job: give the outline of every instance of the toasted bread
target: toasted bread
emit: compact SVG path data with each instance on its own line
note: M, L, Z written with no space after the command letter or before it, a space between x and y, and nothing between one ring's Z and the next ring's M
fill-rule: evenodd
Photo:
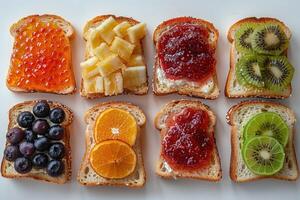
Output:
M67 107L57 102L48 101L50 108L60 108L64 110L66 115L64 120L60 125L64 127L65 131L64 138L60 141L65 144L65 156L62 160L65 166L63 174L57 177L52 177L48 175L44 169L37 169L33 168L29 173L23 174L18 173L14 168L14 163L6 160L3 156L1 167L1 173L3 177L10 178L29 178L59 184L65 183L70 180L71 176L71 157L70 134L70 126L73 120L73 114L71 110ZM36 100L34 101L26 101L22 103L17 104L9 110L9 120L8 129L18 126L17 122L17 118L19 113L25 111L32 111L33 106L40 100ZM8 144L6 141L6 147Z
M240 26L246 23L252 22L253 23L274 23L280 25L283 29L289 40L291 37L291 32L289 28L282 22L276 19L272 18L261 18L249 17L251 18L246 18L239 21L232 25L229 30L227 36L228 40L231 44L230 59L230 67L227 78L225 90L225 96L232 98L241 98L254 97L271 98L282 99L287 98L292 94L292 89L291 85L282 91L274 91L263 88L261 89L248 88L238 83L235 73L235 66L237 62L241 55L236 49L235 46L234 38L236 30L240 28ZM282 54L287 55L287 50Z
M159 95L164 95L174 93L185 95L198 97L206 99L216 99L220 93L218 83L216 71L211 78L206 82L200 85L186 80L179 80L184 84L174 84L173 85L174 81L167 78L166 77L160 65L160 61L157 55L155 57L155 64L153 68L153 90L154 94ZM185 24L187 23L192 24L196 24L200 26L203 26L208 29L211 37L209 43L215 48L216 48L219 35L218 30L214 27L212 23L204 20L190 17L178 17L165 21L159 25L158 25L153 34L153 41L156 48L157 53L157 43L159 39L165 32L169 30L174 26L180 24Z
M46 15L32 15L21 19L10 27L10 32L12 36L16 39L21 31L30 23L35 20L39 23L45 23L52 24L59 30L60 28L63 32L64 38L60 39L65 42L68 48L63 52L67 55L62 59L64 59L63 63L66 63L63 70L64 78L64 85L60 84L56 84L53 88L49 88L49 84L50 86L53 79L45 80L51 76L43 77L43 82L39 81L33 85L26 85L31 82L30 77L40 77L44 72L40 72L41 66L33 66L34 70L27 72L26 73L26 69L15 69L18 67L13 63L15 50L18 51L18 48L13 51L11 58L10 65L7 76L6 84L9 90L16 92L40 92L60 94L71 94L75 92L76 88L75 80L73 71L72 67L71 46L71 40L75 34L74 30L71 24L62 18L58 16L45 14ZM58 74L60 70L58 63L55 70L49 68L51 64L42 63L43 67L42 68L47 70L46 74L47 73L52 70ZM33 53L33 57L37 56L33 59L38 60L36 59L42 60L46 57L47 58L44 47L40 49L42 49L45 53ZM49 49L50 53L54 54L59 53ZM16 80L10 81L16 76L20 76ZM21 76L20 73L16 71L24 71ZM30 36L26 39L31 39L34 37ZM31 48L35 49L31 45L30 49ZM51 57L53 60L54 58L52 55ZM24 61L24 65L27 61ZM54 77L57 78L57 74Z
M296 119L293 111L289 108L281 104L273 102L253 101L247 101L238 104L234 106L228 111L227 116L227 121L231 128L231 154L230 175L231 179L236 182L245 182L254 181L260 179L269 178L286 180L291 181L297 180L299 176L299 172L295 150L294 145L294 127ZM281 171L274 175L270 176L259 176L254 174L248 169L243 160L241 153L241 145L243 142L242 129L245 124L252 116L261 112L262 111L269 111L274 112L280 115L286 122L290 129L290 133L288 143L285 149L286 157L284 165Z
M103 15L101 16L97 16L90 20L86 23L83 29L83 37L86 42L87 42L89 35L90 30L96 27L102 23L102 22L111 17L112 17L119 23L123 22L127 22L132 26L137 24L140 23L140 22L132 18L120 16L110 15ZM147 79L146 83L138 87L132 88L133 89L128 89L124 88L123 94L128 94L143 95L147 94L148 90L148 85L147 66L146 68L146 73ZM105 95L105 93L93 93L87 92L84 86L84 80L82 77L81 81L80 92L81 96L91 99L103 97L107 96L111 96L109 95ZM87 45L86 44L85 51L85 59L91 58L92 54L92 53L89 46ZM142 40L140 40L141 52L144 61L144 51L143 47ZM146 63L144 62L144 63L146 67Z
M201 169L196 171L178 170L173 170L167 163L163 158L160 153L159 159L156 165L156 173L160 176L166 178L188 178L204 180L211 181L215 182L221 180L222 176L222 173L220 160L217 147L215 141L214 137L214 147L211 162L209 167ZM216 121L216 117L209 107L203 104L199 101L193 100L173 100L164 106L158 114L156 115L154 123L156 128L160 130L161 140L164 136L164 133L166 129L166 120L169 115L173 114L178 113L185 108L189 107L201 109L205 110L209 114L210 120L209 130L214 134L214 130Z
M84 120L87 125L85 135L86 145L86 149L81 165L77 178L78 182L83 185L89 186L106 185L124 186L131 187L141 187L145 184L146 176L143 161L141 140L143 128L142 128L146 122L146 118L142 110L136 106L132 104L123 102L108 102L104 103L101 103L91 108L85 113ZM135 118L139 127L141 127L140 131L137 136L135 144L133 145L133 149L136 153L137 157L137 164L133 173L127 177L120 179L109 179L102 177L95 172L91 166L89 159L90 153L92 148L95 144L95 140L93 134L93 128L98 115L108 108L116 108L123 109L131 113Z

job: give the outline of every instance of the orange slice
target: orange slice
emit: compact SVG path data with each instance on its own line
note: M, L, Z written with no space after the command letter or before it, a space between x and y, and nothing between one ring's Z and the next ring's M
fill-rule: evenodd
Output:
M96 143L98 143L105 140L113 139L117 139L122 141L125 142L131 146L134 145L136 138L138 130L138 126L134 116L127 111L125 110L114 108L109 108L100 114L96 121L94 131L94 137L96 141Z
M90 157L90 162L92 167L97 174L105 178L117 179L124 178L130 175L135 170L136 164L136 155L133 149L129 145L124 142L117 140L108 140L95 145L91 152Z

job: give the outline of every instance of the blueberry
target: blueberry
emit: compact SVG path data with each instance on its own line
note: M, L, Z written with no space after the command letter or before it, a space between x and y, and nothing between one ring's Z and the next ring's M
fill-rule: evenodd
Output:
M30 172L32 168L32 163L29 159L24 157L19 157L21 158L17 158L14 163L14 167L17 172L23 174Z
M27 142L25 141L21 143L20 142L19 149L21 153L24 157L30 157L34 154L35 150L35 148L33 144L34 143Z
M42 151L46 151L49 147L50 144L47 138L45 137L40 137L34 141L34 146L37 150Z
M38 169L40 169L44 168L48 165L49 159L47 155L43 153L39 153L35 155L34 156L32 160L33 166Z
M48 152L49 156L54 159L60 159L64 157L65 153L65 148L63 144L58 142L59 143L55 143L51 144L51 145Z
M33 108L33 112L35 116L40 117L46 117L48 116L50 111L50 107L48 103L46 102L48 101L41 101L37 103L36 103Z
M25 129L25 139L28 143L29 142L33 143L36 138L37 140L37 135L31 130L27 129L26 131Z
M34 115L30 112L29 111L25 111L23 112L22 112L18 115L17 120L17 121L19 125L20 126L24 128L30 128L35 119Z
M65 115L65 113L63 109L59 108L54 108L56 109L52 109L50 112L50 116L49 117L52 122L58 124L64 121Z
M49 132L47 135L48 138L54 140L59 140L63 138L64 134L64 128L59 125L54 125L50 127Z
M49 175L53 177L56 177L60 175L64 172L64 165L62 161L56 160L52 160L48 163L47 168L46 170L48 174Z
M13 128L8 130L7 135L6 133L6 138L8 142L12 144L16 144L22 141L23 140L25 135L23 130L17 127L15 127Z
M49 129L49 125L47 121L48 120L42 119L38 119L34 121L32 127L32 131L37 134L42 135L46 134L47 133Z
M18 146L11 145L7 145L9 146L6 146L4 153L5 159L9 161L14 161L20 156L20 152Z

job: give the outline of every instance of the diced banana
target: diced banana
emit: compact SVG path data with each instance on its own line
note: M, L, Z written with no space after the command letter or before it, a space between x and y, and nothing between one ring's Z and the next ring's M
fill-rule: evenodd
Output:
M95 93L95 83L94 79L88 80L89 79L85 80L84 81L83 83L84 89L86 92L87 93Z
M127 33L127 29L131 26L129 22L125 21L123 22L122 22L113 28L113 30L116 34L116 35L120 37L124 37Z
M100 45L103 41L103 40L100 35L99 33L100 32L95 29L94 29L90 31L88 38L88 41L87 39L89 46L90 44L91 49L93 49Z
M105 42L101 43L98 47L94 49L94 55L98 57L98 59L103 60L108 57L112 55L112 53L109 48L109 46L105 43L103 43Z
M137 67L132 67L126 68L123 72L124 88L130 89L141 86L142 85L147 82L146 67L144 66L135 66Z
M111 43L115 36L115 32L113 30L114 27L118 24L114 18L112 17L110 17L105 20L95 29L99 34L104 41L109 44Z
M82 77L84 80L88 80L96 76L100 75L98 68L95 66L94 66L90 68L84 68L82 72Z
M106 77L104 77L104 89L105 95L109 96L123 93L123 78L121 73L119 72L115 72L117 73L113 73Z
M143 56L139 54L133 54L130 58L129 62L127 64L128 67L136 66L140 66L145 65L144 63Z
M103 77L97 76L99 77L95 77L91 79L84 80L84 88L87 93L102 93L104 92L104 88Z
M111 47L111 51L117 54L123 59L126 61L129 61L129 59L133 51L135 46L134 45L119 37L115 37L115 38L112 43Z
M95 91L98 93L103 93L104 91L104 78L99 76L95 78Z
M95 66L98 61L98 58L94 56L80 63L80 65L82 68L86 68L90 67Z
M146 24L144 23L141 23L137 24L127 29L127 32L129 40L131 43L135 43L137 42L145 36L146 32Z
M122 62L120 58L116 55L112 55L106 58L98 64L98 69L102 77L103 76L107 76L121 68L126 68L126 67Z

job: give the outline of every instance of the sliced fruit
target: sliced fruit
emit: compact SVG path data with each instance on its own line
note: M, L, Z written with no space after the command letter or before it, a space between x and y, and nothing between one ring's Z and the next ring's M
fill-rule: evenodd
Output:
M146 83L147 79L146 71L146 67L144 66L137 66L135 67L131 67L127 68L123 71L124 87L125 88L130 89L138 87Z
M283 51L287 49L289 44L289 40L286 35L284 31L279 24L267 23L257 27L253 33L251 44L254 50L259 53L271 55L280 55Z
M129 59L133 51L135 46L134 45L119 37L115 37L115 38L112 43L111 48L112 52L116 53L121 58L125 60L125 61L129 61Z
M116 55L112 55L106 58L98 64L98 69L102 77L103 76L107 76L116 71L122 68L126 68L126 67L122 62L120 58Z
M127 64L128 67L135 66L141 66L145 65L144 62L143 56L140 54L133 54L130 58L128 63Z
M139 42L146 34L146 24L144 23L140 23L138 24L137 24L127 29L127 31L128 37L130 42L133 43Z
M265 79L266 87L271 90L278 91L278 90L282 90L289 86L292 80L294 72L294 67L289 63L288 59L284 56L273 56L267 58L264 65L265 65L266 70L265 71Z
M140 41L139 41L135 43L134 42L135 47L133 51L133 54L142 54L143 53L142 46Z
M90 158L90 162L92 167L97 174L105 178L118 179L124 178L128 176L134 172L136 165L137 159L136 154L132 148L127 144L121 141L115 140L108 140L95 145L91 151Z
M94 49L99 46L102 42L104 42L99 33L100 32L95 29L94 29L92 30L91 30L88 36L88 40L87 41L91 48Z
M104 87L105 95L109 96L112 95L122 94L123 92L123 78L121 72L114 72L108 76L104 77Z
M127 34L127 30L130 26L131 27L130 23L126 21L125 21L123 22L122 22L117 25L113 28L113 30L118 37L123 37Z
M100 74L98 69L97 66L91 66L93 67L84 68L82 71L82 77L84 80L88 80L96 76L99 76Z
M115 36L115 32L113 30L114 27L118 24L114 18L112 17L110 17L108 18L102 22L99 26L95 28L95 30L107 44L110 44L113 40Z
M94 56L88 59L83 62L80 63L80 66L83 68L87 68L95 66L98 61L98 58Z
M260 137L255 137L249 140L243 145L242 150L242 156L244 161L246 165L250 171L257 175L270 176L275 174L280 171L283 167L284 162L285 158L285 154L283 146L275 139L271 137L267 136L258 136Z
M253 23L246 23L242 25L241 25L235 33L235 46L237 50L238 51L242 53L248 53L253 51L251 42L251 38L255 28L258 26Z
M104 42L102 43L98 46L98 47L93 50L95 57L96 55L98 59L103 60L108 57L114 54L110 51L110 50L108 45Z
M289 128L285 121L283 120L281 116L276 113L272 112L263 112L252 117L247 123L244 129L243 134L244 138L246 141L254 137L261 136L269 136L274 138L277 140L284 146L288 143L289 133Z
M95 124L94 133L94 137L97 143L98 143L105 140L112 139L117 139L122 141L132 146L135 144L138 128L138 126L136 120L133 115L129 112L125 110L116 108L109 108L100 114L97 119Z

